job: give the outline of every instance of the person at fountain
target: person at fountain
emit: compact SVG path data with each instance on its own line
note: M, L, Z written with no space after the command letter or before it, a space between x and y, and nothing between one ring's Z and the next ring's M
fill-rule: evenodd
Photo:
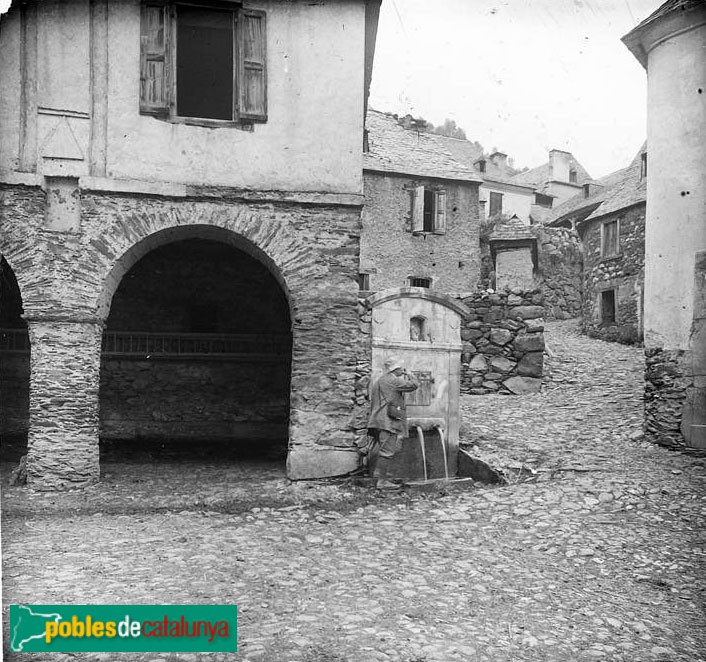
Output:
M401 487L388 479L389 467L393 457L401 449L401 439L407 435L407 423L405 401L405 393L418 389L418 383L414 375L408 372L397 358L391 357L385 361L383 375L373 383L370 391L371 403L371 412L368 422L368 427L377 439L377 457L373 476L377 478L376 485L377 489L396 489Z

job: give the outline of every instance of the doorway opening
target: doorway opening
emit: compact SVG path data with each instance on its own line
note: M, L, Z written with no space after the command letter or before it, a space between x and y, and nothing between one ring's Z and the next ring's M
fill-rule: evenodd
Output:
M146 458L169 457L211 460L221 458L286 458L289 426L292 337L288 299L276 278L263 263L235 246L211 239L189 238L158 246L142 257L125 273L114 295L103 336L100 391L101 459L142 461Z

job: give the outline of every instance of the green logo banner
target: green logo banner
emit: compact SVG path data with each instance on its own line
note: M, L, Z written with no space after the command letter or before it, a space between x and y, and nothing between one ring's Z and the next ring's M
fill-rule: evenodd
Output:
M233 605L10 605L9 643L11 652L237 652L237 606Z

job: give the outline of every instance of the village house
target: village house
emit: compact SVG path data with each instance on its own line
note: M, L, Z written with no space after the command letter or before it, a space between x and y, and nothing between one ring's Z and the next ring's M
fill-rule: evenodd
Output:
M513 184L531 187L534 191L534 199L531 207L530 214L532 223L542 223L549 214L549 210L559 205L580 192L585 184L592 181L588 173L573 155L569 152L553 148L549 153L548 163L515 175L510 179Z
M576 228L581 239L583 260L582 327L588 335L606 340L634 343L642 340L642 320L645 246L644 241L647 176L647 152L644 144L629 166L594 182L584 184L584 191L558 206L546 220L547 226Z
M646 432L651 440L666 445L706 448L706 189L704 185L706 169L706 78L706 5L702 0L669 0L624 37L623 41L647 72L647 143L649 147L645 241L644 340L646 359Z
M234 448L245 440L287 457L288 476L300 478L342 474L359 466L352 423L356 355L360 217L363 204L362 147L366 100L372 69L379 0L345 0L333 3L260 1L198 3L168 1L46 0L13 3L0 32L0 247L2 258L2 390L19 394L9 408L3 401L3 430L26 432L28 483L35 488L79 487L99 479L99 438L121 444L124 453L153 438L194 443L208 438Z
M392 114L369 110L367 120L368 147L363 160L365 201L362 217L360 260L360 287L362 291L375 292L390 288L411 287L431 288L452 295L459 295L472 291L477 287L480 271L479 226L479 186L481 181L473 167L456 161L445 147L448 138L406 127Z

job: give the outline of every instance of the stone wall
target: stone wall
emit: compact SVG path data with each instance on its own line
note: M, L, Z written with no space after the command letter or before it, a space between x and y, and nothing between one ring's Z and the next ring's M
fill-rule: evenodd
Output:
M248 192L209 192L187 198L80 190L80 227L65 231L48 230L45 216L46 196L40 187L0 186L0 251L16 274L33 343L30 391L29 480L36 487L52 488L83 485L98 478L98 398L101 332L113 297L122 279L139 259L161 246L180 240L205 239L228 244L256 258L272 272L287 297L291 318L292 348L288 471L291 478L307 478L345 473L357 467L353 415L357 328L357 278L359 259L360 205L350 201L298 202L298 198L269 200Z
M683 411L688 389L693 388L693 378L689 374L687 351L679 350L666 350L655 348L645 349L646 366L645 373L645 435L652 442L666 447L682 448L686 445L681 429Z
M544 335L544 309L542 305L542 294L539 289L527 292L517 289L507 292L483 292L461 299L472 313L463 323L461 334L463 345L461 381L461 392L477 395L494 393L511 394L520 394L539 391L543 369Z
M364 172L365 204L362 214L362 228L360 254L360 272L369 274L370 290L376 292L391 288L407 287L409 277L431 278L433 288L443 292L459 293L473 291L478 285L480 269L478 200L478 183L406 177L398 175ZM444 234L411 232L411 194L416 185L443 189L446 193L446 230Z
M539 225L531 227L537 239L538 249L538 265L536 276L544 298L545 314L547 319L567 319L581 316L582 288L582 273L583 265L580 239L576 232L572 229L548 227Z
M224 440L235 443L239 440L263 439L277 441L286 447L289 413L289 363L199 359L185 360L154 359L150 360L104 359L101 366L100 439L132 440L149 439L208 441Z
M593 337L630 344L642 341L642 316L645 250L645 204L641 203L617 214L612 214L586 223L582 230L584 257L583 331ZM617 220L619 224L619 255L610 257L601 257L601 228L604 223ZM601 319L601 292L615 290L615 323L603 323Z

